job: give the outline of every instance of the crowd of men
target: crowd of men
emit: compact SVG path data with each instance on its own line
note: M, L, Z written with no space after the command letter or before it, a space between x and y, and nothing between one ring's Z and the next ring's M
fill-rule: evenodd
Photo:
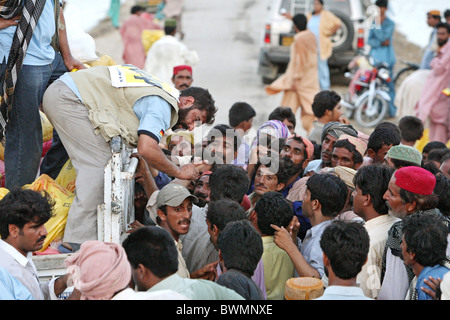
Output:
M171 85L130 64L81 68L76 72L67 72L41 88L43 109L59 138L52 147L64 150L63 159L70 158L76 173L76 191L68 216L60 252L70 253L66 260L67 274L41 283L31 255L41 249L48 232L44 225L52 218L54 201L49 195L22 188L23 184L9 184L9 191L0 202L0 298L22 300L56 299L71 287L69 299L97 300L285 300L286 281L295 277L312 277L321 279L325 289L321 300L413 300L448 299L450 287L449 239L450 205L450 150L443 142L431 141L419 151L417 144L424 134L423 122L413 116L401 117L399 124L382 122L367 136L342 119L339 94L331 90L322 90L314 96L311 108L316 120L306 135L297 135L295 113L287 106L275 106L267 120L251 135L256 111L249 103L238 101L231 106L228 120L214 118L218 108L208 89L193 86L193 68L188 65L173 66ZM131 224L126 239L121 244L98 241L97 208L104 200L104 168L111 157L110 140L117 135L138 151L131 156L137 158L136 184L143 192L136 200L136 220ZM192 132L201 125L210 125L209 131L200 137ZM8 90L5 101L14 110L19 109L17 100L8 101ZM73 61L72 57L54 51L53 56ZM51 16L54 6L48 1L49 9L41 8ZM28 81L24 76L17 84ZM17 165L19 179L21 166Z

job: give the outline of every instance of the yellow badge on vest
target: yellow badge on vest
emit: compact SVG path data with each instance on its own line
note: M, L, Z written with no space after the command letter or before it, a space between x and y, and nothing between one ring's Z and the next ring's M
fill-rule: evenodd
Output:
M117 65L113 66L108 67L110 73L112 86L117 88L128 87L137 87L154 86L158 87L162 89L178 101L180 92L177 89L154 76L132 65Z

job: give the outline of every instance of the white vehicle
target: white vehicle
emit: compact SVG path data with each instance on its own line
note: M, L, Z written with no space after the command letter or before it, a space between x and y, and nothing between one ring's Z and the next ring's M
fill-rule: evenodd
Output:
M104 184L104 203L98 206L97 220L98 224L98 240L106 242L121 243L128 236L126 232L130 223L134 221L134 192L135 182L134 175L137 165L138 160L134 157L130 158L131 153L137 151L124 144L118 135L112 139L110 143L112 155L111 159L105 167ZM55 277L61 276L66 273L65 260L70 254L65 254L38 255L34 255L33 258L40 280L45 281ZM63 294L62 300L66 296L68 296L73 288L68 288Z
M264 34L262 38L258 69L258 74L261 75L263 83L269 84L285 71L289 60L289 47L292 42L295 33L293 29L293 24L291 20L286 18L282 14L288 11L293 16L298 13L302 13L306 15L313 11L313 0L271 0L268 9L268 17L265 26ZM330 68L336 68L345 69L349 63L360 51L364 50L367 35L366 28L366 17L365 13L368 5L371 5L370 0L325 0L323 8L330 11L342 20L341 28L331 38L333 45L333 54L328 61Z

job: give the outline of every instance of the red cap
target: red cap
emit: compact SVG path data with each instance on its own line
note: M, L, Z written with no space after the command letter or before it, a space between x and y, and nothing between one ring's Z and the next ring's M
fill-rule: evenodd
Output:
M429 171L420 167L414 166L409 166L398 169L394 174L396 179L395 184L401 188L416 194L429 195L433 193L436 183L436 179L434 175Z
M191 66L187 65L178 65L180 66L175 66L173 69L173 75L175 75L179 72L183 70L188 70L192 75L192 70Z

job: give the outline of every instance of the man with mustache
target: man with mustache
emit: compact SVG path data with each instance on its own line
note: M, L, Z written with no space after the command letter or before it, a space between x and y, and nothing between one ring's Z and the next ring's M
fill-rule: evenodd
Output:
M191 194L188 189L181 185L176 183L169 183L158 192L156 199L156 206L157 208L156 217L154 211L150 211L151 218L158 226L166 230L171 235L175 242L178 252L178 269L177 273L180 277L187 278L198 278L209 275L210 271L214 277L215 264L208 265L192 273L189 272L182 254L182 243L179 237L188 233L191 222L193 204L198 202L197 197Z
M415 116L419 118L424 124L428 118L430 120L429 129L429 141L439 141L446 143L450 139L449 120L449 114L450 96L441 93L444 89L448 88L450 76L450 41L448 41L450 36L450 25L446 23L440 23L436 26L437 32L437 40L439 47L437 54L431 62L431 71L425 83L419 100L415 108Z
M53 204L49 196L44 196L37 192L29 189L13 188L0 202L0 267L4 268L24 286L31 294L35 300L56 300L58 295L62 293L67 287L68 274L44 283L40 283L34 263L32 259L32 253L42 248L47 235L47 231L44 225L52 216ZM74 295L78 291L74 290Z
M272 191L280 192L285 186L287 181L291 175L293 166L292 161L288 158L280 158L276 163L273 161L269 164L259 162L256 166L256 171L254 179L254 190L249 196L251 207L247 211L248 215L252 212L257 202L261 197L261 196L267 192Z
M331 167L331 160L334 144L339 138L343 134L347 134L354 137L358 137L358 131L354 129L351 125L342 123L337 121L331 121L326 124L322 129L321 142L321 159L314 160L309 163L304 172L306 174L311 171L318 173L322 169L326 167Z
M171 79L176 89L181 90L191 87L191 86L193 82L193 76L192 67L188 65L178 65L180 66L175 66L173 69L173 74L172 79Z
M405 299L410 283L414 277L414 273L410 267L404 266L401 247L402 235L403 219L411 215L419 215L423 213L430 213L442 216L443 215L436 209L438 204L438 197L434 194L434 190L436 183L436 178L432 173L420 167L412 166L408 166L396 170L390 179L387 191L383 196L389 209L389 214L402 220L393 224L389 231L383 256L381 278L382 283L378 298L380 300L401 300ZM449 223L448 217L443 216ZM447 255L449 255L449 248L447 248Z
M198 201L197 206L202 208L206 206L210 201L210 194L211 192L209 184L209 178L212 172L213 171L207 171L202 174L202 175L196 182L194 188L193 194L198 198Z

